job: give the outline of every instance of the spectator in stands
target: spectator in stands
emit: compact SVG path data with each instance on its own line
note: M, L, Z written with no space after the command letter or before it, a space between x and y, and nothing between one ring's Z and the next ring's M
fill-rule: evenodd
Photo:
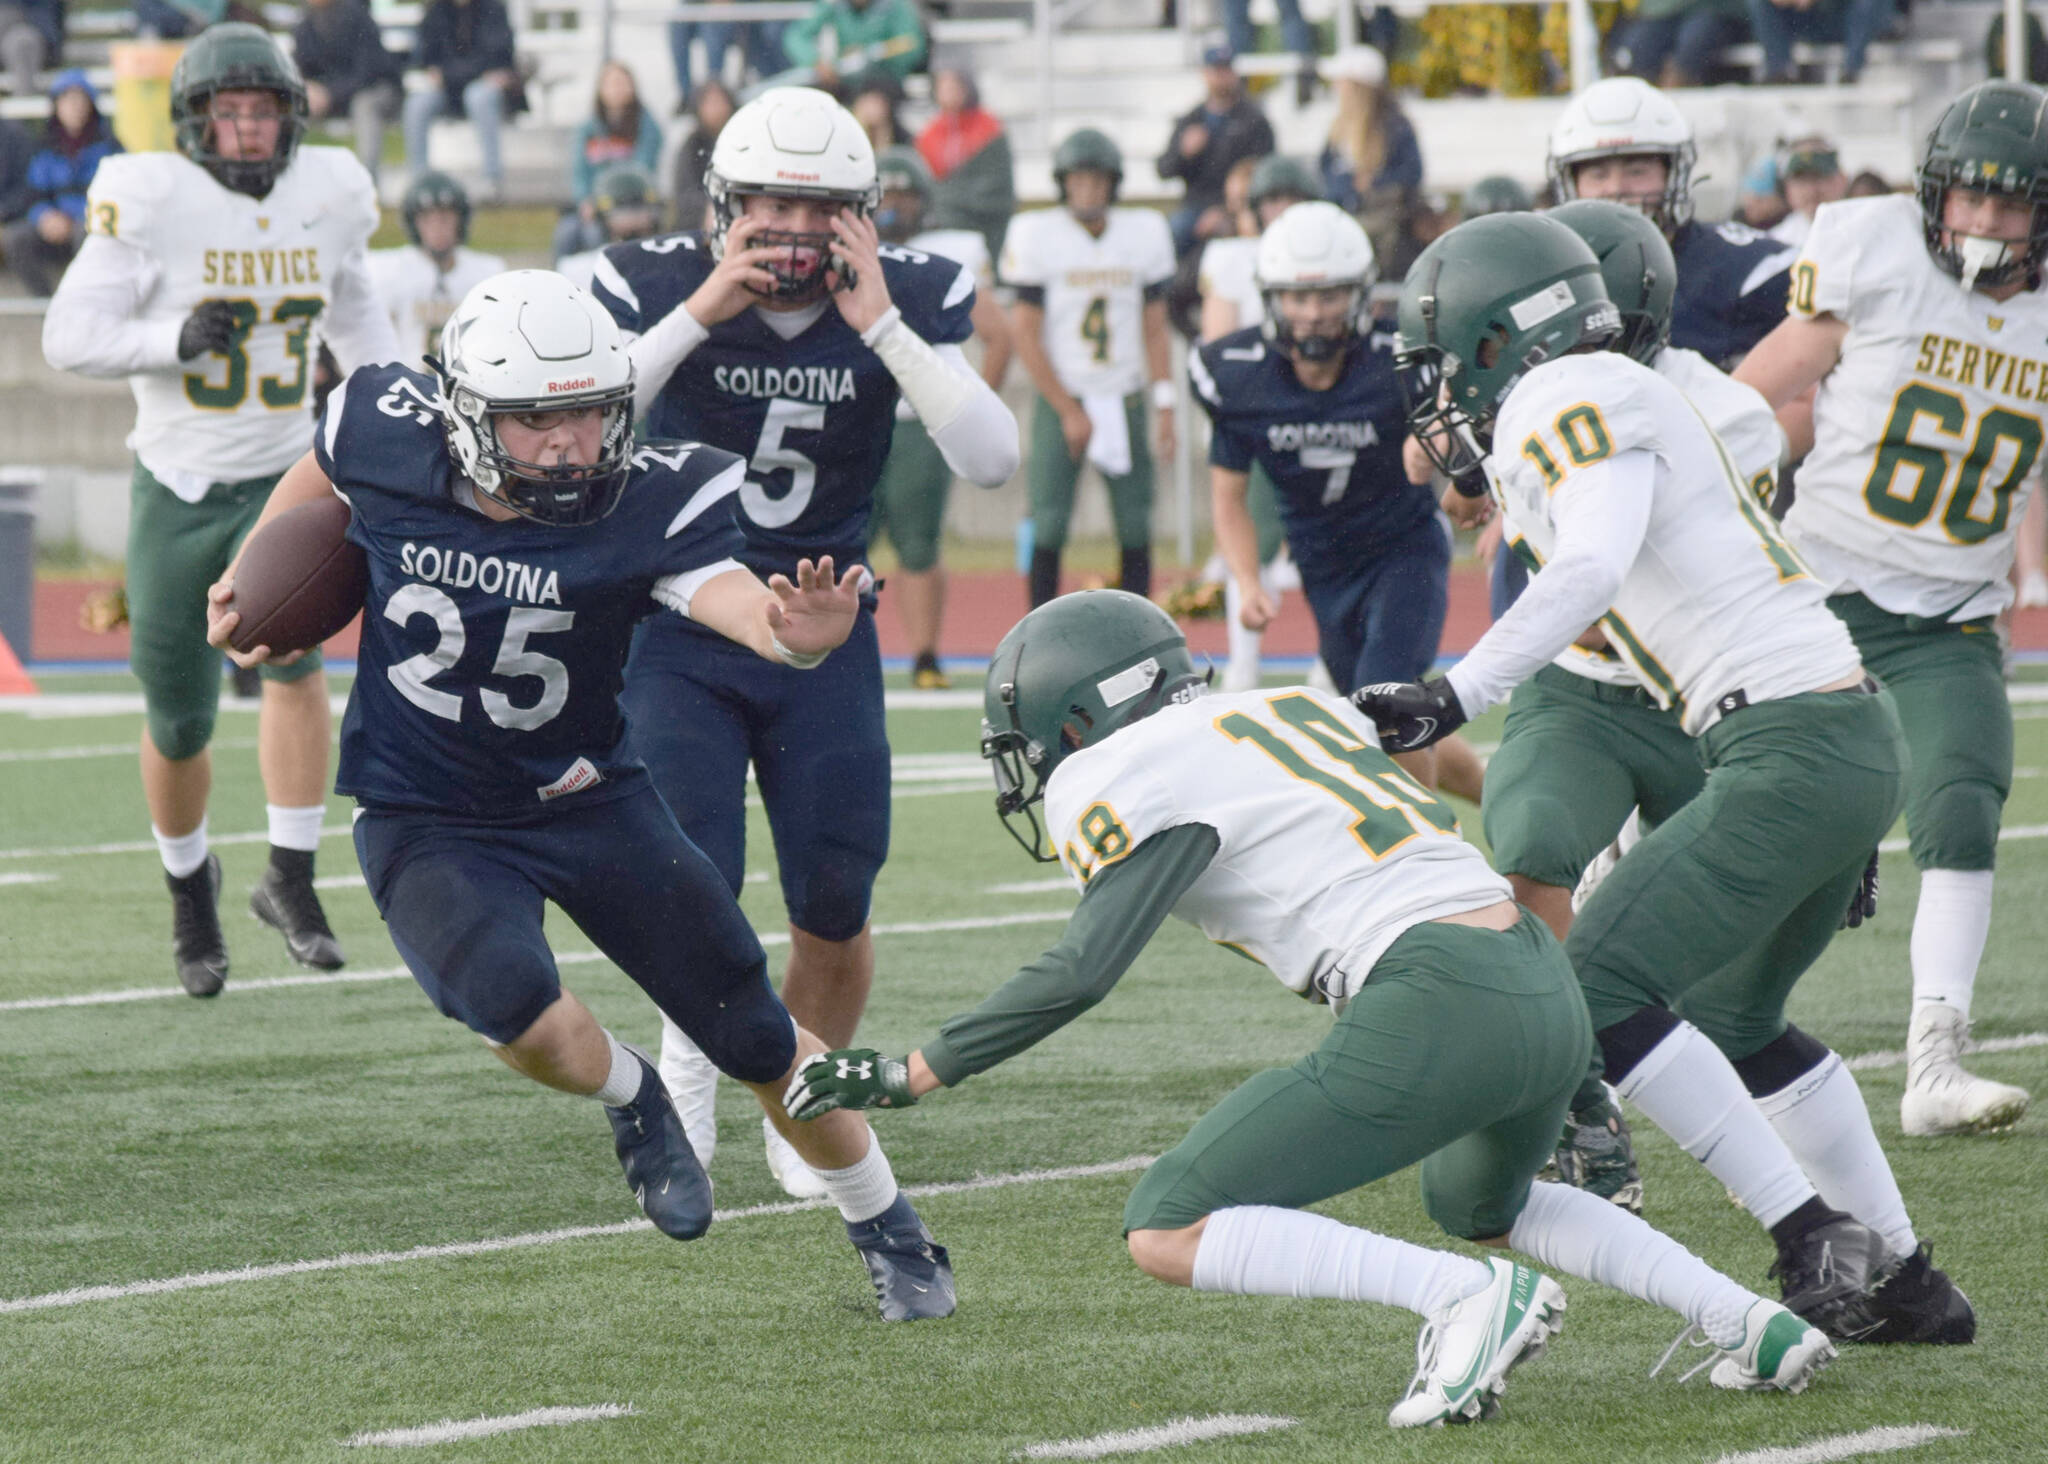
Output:
M314 120L346 117L350 123L357 156L374 179L378 171L386 127L399 116L403 60L385 49L378 26L364 0L307 0L307 9L293 33L293 54L305 82L309 113Z
M1358 45L1342 49L1325 64L1324 75L1336 84L1337 112L1318 162L1327 199L1362 219L1379 260L1391 262L1413 252L1403 248L1410 234L1423 182L1423 161L1414 129L1388 86L1386 59L1375 47Z
M707 230L708 196L703 182L718 136L736 109L735 98L721 80L707 79L697 90L692 101L694 125L677 150L673 168L671 194L674 202L675 227L682 230Z
M52 108L40 146L29 162L26 183L34 198L24 216L6 228L3 250L16 274L34 295L49 297L84 238L86 191L102 158L122 150L98 111L93 88L82 69L62 72L50 87Z
M5 72L7 89L20 96L34 93L37 75L62 52L63 20L63 0L0 0L0 66Z
M1742 177L1737 190L1736 218L1742 223L1761 232L1768 232L1784 220L1788 210L1779 185L1779 165L1777 156L1773 153L1759 158Z
M444 113L468 117L476 126L485 180L476 200L484 205L502 202L504 181L500 134L504 119L525 106L517 71L512 28L504 0L430 0L420 22L413 64L428 73L433 86L407 95L402 106L408 169L415 176L427 169L429 128Z
M594 194L598 176L618 164L633 163L650 181L658 172L662 146L662 131L654 116L642 105L633 72L620 61L606 62L598 74L591 115L579 126L571 152L570 179L573 208L558 224L554 237L555 260L598 247L605 239Z
M1307 105L1313 94L1317 45L1315 34L1303 16L1299 0L1276 0L1283 47L1301 60L1297 81L1297 100L1299 105ZM1221 0L1228 47L1239 56L1257 51L1257 36L1250 17L1251 0Z
M899 110L905 97L901 85L887 73L871 70L862 75L856 88L852 88L845 104L869 139L874 150L878 155L888 148L909 145L913 137L900 121Z
M1722 48L1746 39L1748 29L1746 0L1643 0L1633 16L1622 22L1614 53L1618 70L1661 86L1695 86L1704 84Z
M1860 172L1850 181L1846 196L1852 198L1876 197L1885 195L1894 191L1888 181L1874 171L1865 170Z
M898 81L922 69L928 47L924 26L913 0L819 0L811 15L791 24L783 35L783 50L793 66L811 68L817 84L830 89L841 82L858 87L864 73L878 70ZM829 59L822 53L820 37L828 30L833 34L837 45Z
M932 95L939 112L916 138L916 145L936 179L928 224L936 229L971 229L983 235L993 258L1000 253L1003 237L1016 206L1013 153L1002 123L982 107L972 75L960 67L943 67L933 72Z
M1234 226L1223 204L1224 183L1232 167L1244 157L1258 158L1275 151L1275 133L1261 109L1246 93L1234 66L1235 53L1229 45L1211 46L1202 57L1205 100L1176 121L1167 147L1155 166L1161 179L1180 178L1186 187L1181 207L1169 220L1176 249L1183 256L1205 239L1230 235Z
M602 249L610 245L652 237L661 230L660 204L653 175L634 161L625 161L607 168L595 181L591 198L597 230L596 240L588 250L560 258L555 269L581 287L589 290Z
M1814 217L1819 205L1847 198L1851 183L1840 167L1838 152L1827 138L1816 135L1797 139L1786 145L1778 161L1779 186L1789 212L1769 233L1789 244L1802 245L1812 227Z
M1793 84L1801 79L1791 57L1794 40L1843 45L1841 79L1846 83L1856 82L1864 68L1868 45L1892 18L1892 0L1747 0L1753 32L1764 53L1764 84Z

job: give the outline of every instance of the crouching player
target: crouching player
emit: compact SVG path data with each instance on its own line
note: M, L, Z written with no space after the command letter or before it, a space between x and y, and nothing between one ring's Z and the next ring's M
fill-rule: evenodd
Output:
M358 675L345 718L338 788L360 802L354 837L370 890L401 954L437 1008L478 1032L506 1064L541 1083L606 1104L625 1174L647 1216L678 1240L699 1236L712 1220L710 1186L651 1063L608 1033L562 984L542 930L542 902L552 900L731 1076L750 1085L837 1202L891 1321L948 1315L954 1307L950 1270L861 1121L826 1128L790 1123L777 1101L799 1057L823 1045L797 1028L767 982L764 951L710 860L681 834L627 739L617 702L631 631L645 613L680 612L777 662L810 668L846 639L858 606L854 576L835 582L830 559L764 585L730 557L741 543L730 512L744 464L728 453L685 442L631 443L632 368L616 325L590 295L551 272L521 270L476 285L444 330L442 381L394 365L356 372L330 402L313 452L286 473L263 518L335 491L352 506L350 537L369 554L370 582ZM212 591L212 642L223 646L234 625L232 571Z
M1482 1417L1515 1364L1537 1353L1561 1324L1565 1297L1555 1281L1508 1259L1478 1261L1353 1228L1301 1209L1418 1162L1429 1213L1450 1234L1522 1252L1678 1311L1718 1349L1712 1379L1722 1387L1798 1391L1835 1353L1825 1337L1782 1307L1732 1282L1640 1219L1580 1189L1530 1182L1550 1153L1593 1044L1583 1001L1563 949L1460 834L1454 814L1382 753L1372 725L1341 698L1306 688L1210 696L1165 612L1130 594L1102 591L1064 596L1029 614L999 645L987 679L983 752L995 765L999 813L1029 816L1032 853L1047 860L1032 807L1042 799L1057 856L1084 890L1062 941L905 1060L855 1048L806 1061L784 1101L806 1119L844 1107L899 1107L1025 1050L1104 998L1170 912L1258 961L1294 993L1338 1011L1330 1037L1293 1067L1262 1072L1223 1100L1143 1176L1124 1213L1128 1245L1136 1264L1159 1279L1208 1291L1376 1301L1412 1309L1428 1321L1416 1380L1388 1419L1398 1428Z

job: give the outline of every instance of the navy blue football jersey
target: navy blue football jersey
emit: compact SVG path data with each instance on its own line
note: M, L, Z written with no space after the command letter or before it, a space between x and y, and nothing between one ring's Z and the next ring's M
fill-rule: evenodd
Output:
M797 559L832 555L840 569L860 561L865 553L871 498L890 451L899 389L891 374L828 300L816 321L786 341L753 308L715 326L666 383L646 416L650 436L706 442L745 457L749 465L736 510L747 543L740 559L761 574L793 572ZM682 233L608 247L596 271L592 291L627 332L643 333L693 294L716 265L701 235ZM970 337L975 288L973 275L953 260L886 244L880 250L887 288L906 325L930 344L959 344Z
M437 383L424 373L390 365L359 369L331 396L316 441L317 461L353 510L348 537L367 552L370 574L356 678L343 723L337 788L368 805L488 817L525 814L558 797L601 798L645 776L617 704L632 627L662 606L652 597L659 581L732 560L742 546L731 508L745 468L733 455L697 444L653 441L635 449L631 476L614 513L594 525L562 528L520 519L491 521L456 497L467 492L446 441Z
M1679 229L1672 242L1677 272L1670 344L1697 352L1725 371L1731 367L1785 318L1790 268L1800 250L1736 222L1713 225L1689 222Z
M1306 578L1330 578L1406 537L1436 512L1430 489L1409 483L1401 465L1401 445L1407 430L1403 395L1393 365L1392 334L1375 328L1365 342L1349 351L1338 383L1326 392L1301 386L1290 360L1264 340L1259 326L1250 326L1201 346L1189 358L1194 395L1213 421L1210 463L1244 473L1256 460L1273 480L1290 549Z

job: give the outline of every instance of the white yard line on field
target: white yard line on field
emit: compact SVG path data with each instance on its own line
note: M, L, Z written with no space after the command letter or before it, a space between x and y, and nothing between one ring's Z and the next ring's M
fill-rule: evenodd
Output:
M1174 1419L1162 1425L1109 1432L1085 1438L1052 1441L1029 1446L1012 1457L1023 1459L1089 1460L1154 1451L1213 1439L1264 1433L1294 1426L1297 1420L1283 1415L1227 1415Z
M1940 1438L1965 1436L1968 1431L1928 1424L1879 1427L1855 1433L1829 1436L1804 1445L1770 1448L1721 1455L1713 1464L1833 1464L1838 1461L1876 1454L1899 1452L1915 1448Z
M9 874L0 874L0 887L39 884L53 882L59 877L55 874L43 873L13 873Z
M1967 1041L1962 1049L1966 1053L1993 1053L2024 1050L2048 1046L2048 1031L2013 1036ZM1852 1071L1862 1071L1893 1068L1906 1064L1905 1051L1877 1051L1846 1059L1845 1066Z
M157 846L153 840L132 840L85 845L32 848L0 849L0 860L103 855L148 852L156 852ZM208 833L208 846L224 846L268 843L267 830L224 834ZM351 825L342 824L323 827L320 833L322 839L346 836L351 832Z
M33 720L69 719L140 715L144 709L141 692L42 692L34 695L0 695L0 714L15 713ZM885 707L891 711L956 710L980 709L984 703L981 690L920 691L913 689L885 689ZM220 702L221 713L254 713L260 709L260 700L223 697ZM329 697L331 710L338 715L346 709L347 693L334 693Z
M984 887L984 893L998 895L1016 895L1060 892L1075 893L1071 880L1063 877L1045 879L999 883Z
M1062 909L935 921L890 923L873 926L872 934L882 937L988 930L1014 926L1052 923L1070 918ZM359 984L409 979L411 974L403 965L359 970L228 981L227 992L234 993L335 985ZM0 1012L39 1010L118 1004L184 997L183 988L124 988L102 991L0 1001ZM557 965L587 964L606 959L596 951L574 951L556 954ZM764 948L786 945L791 938L786 931L756 932Z
M0 750L0 764L89 759L103 757L122 757L133 758L138 755L138 742L132 740L120 743L13 750ZM251 750L259 746L255 738L217 739L209 744L211 748L222 750Z
M366 888L365 878L359 872L316 877L312 882L314 889L323 891Z
M312 1273L467 1257L545 1246L567 1241L652 1231L651 1221L637 1219L598 1226L583 1226L385 1252L349 1253L311 1260L258 1265L121 1284L93 1286L0 1301L0 1314L60 1309L97 1302L231 1285ZM1103 1163L978 1176L973 1179L905 1186L902 1192L916 1198L1125 1173L1149 1167L1155 1156L1136 1155ZM714 1223L728 1223L762 1217L792 1214L829 1207L829 1200L779 1202L714 1213Z
M345 1447L422 1447L471 1440L527 1429L634 1416L640 1412L631 1404L608 1404L546 1407L508 1416L478 1418L463 1421L447 1420L424 1426L359 1433L339 1442Z

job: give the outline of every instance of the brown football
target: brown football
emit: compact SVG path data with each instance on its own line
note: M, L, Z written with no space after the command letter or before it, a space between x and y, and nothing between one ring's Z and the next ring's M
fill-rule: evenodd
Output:
M267 645L275 656L315 647L345 628L363 606L370 578L365 551L345 538L352 511L340 497L329 495L289 510L264 526L249 540L236 569L232 607L241 617L229 643L240 652Z

